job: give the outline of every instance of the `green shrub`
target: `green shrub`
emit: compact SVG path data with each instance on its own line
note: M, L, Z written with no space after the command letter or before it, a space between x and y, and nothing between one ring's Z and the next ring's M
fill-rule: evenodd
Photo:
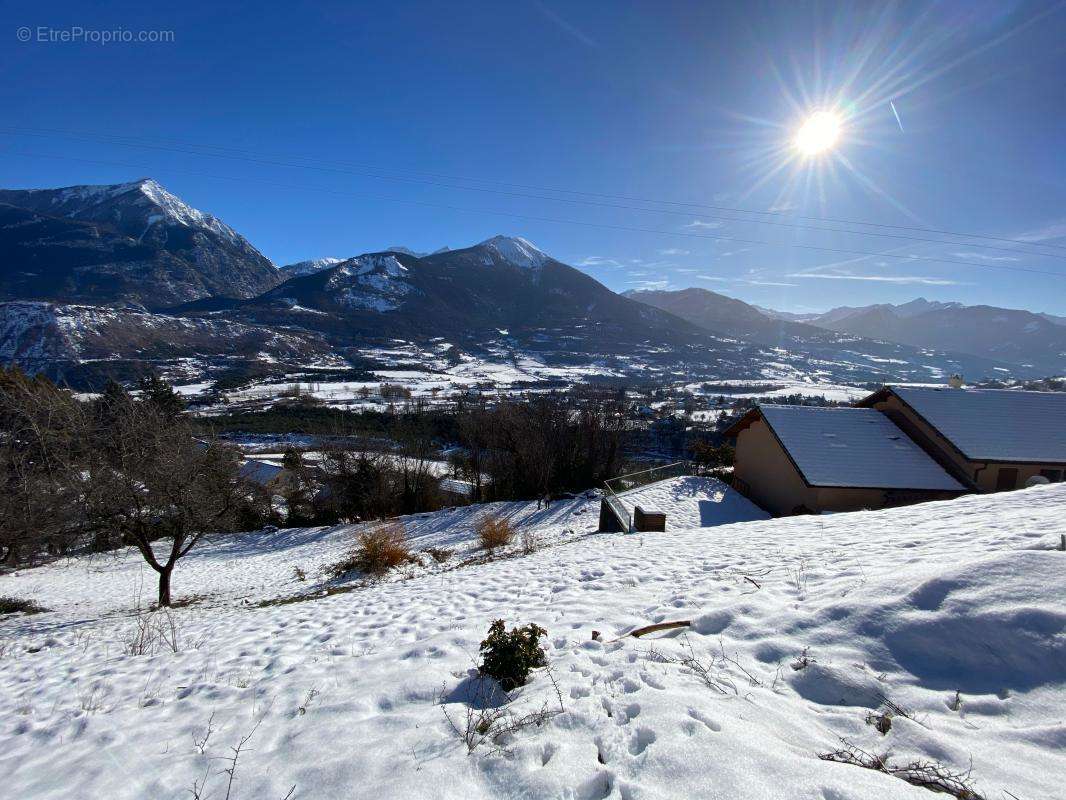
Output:
M532 623L522 628L515 628L507 633L504 620L496 620L490 625L488 637L480 644L480 651L483 655L483 662L479 668L482 675L487 675L496 679L504 690L508 691L525 684L531 670L546 665L546 654L538 641L540 637L547 634L546 630Z

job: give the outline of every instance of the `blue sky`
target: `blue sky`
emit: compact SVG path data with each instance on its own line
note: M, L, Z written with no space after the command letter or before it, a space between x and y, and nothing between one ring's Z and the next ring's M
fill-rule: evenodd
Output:
M1063 3L966 2L931 4L556 2L440 3L198 4L5 4L1 11L0 186L37 187L117 182L150 175L192 204L224 218L278 264L319 256L348 256L397 244L419 249L464 246L500 233L524 236L561 260L579 267L614 289L701 286L766 306L802 311L924 297L1066 313L1066 24ZM831 108L844 123L839 145L827 155L803 159L791 143L808 113ZM165 43L54 41L73 26L99 31L172 31ZM919 228L1008 239L956 237Z

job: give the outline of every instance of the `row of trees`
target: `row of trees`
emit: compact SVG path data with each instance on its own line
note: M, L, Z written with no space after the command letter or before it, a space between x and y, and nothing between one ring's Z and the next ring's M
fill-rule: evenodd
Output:
M622 439L626 426L623 405L610 397L552 393L519 400L504 400L494 404L465 404L456 409L456 429L462 448L453 458L453 470L474 484L476 496L489 500L543 497L601 485L606 478L618 474L622 457Z
M440 490L441 447L446 443L455 445L448 458L451 474L473 485L473 500L503 500L541 498L598 486L621 469L622 436L627 424L613 401L563 394L550 394L517 399L501 399L492 404L480 401L464 402L445 410L417 401L395 416L387 435L393 449L381 452L379 440L364 440L357 429L333 428L320 447L321 457L310 463L294 450L285 456L288 476L283 491L288 507L290 524L327 524L337 521L356 521L436 510L455 499L446 497Z

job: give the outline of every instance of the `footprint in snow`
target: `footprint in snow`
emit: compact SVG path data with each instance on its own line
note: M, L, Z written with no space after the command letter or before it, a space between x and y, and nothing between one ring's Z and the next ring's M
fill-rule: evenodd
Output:
M688 715L694 720L702 724L707 729L713 732L721 732L721 725L699 710L694 708L688 708Z

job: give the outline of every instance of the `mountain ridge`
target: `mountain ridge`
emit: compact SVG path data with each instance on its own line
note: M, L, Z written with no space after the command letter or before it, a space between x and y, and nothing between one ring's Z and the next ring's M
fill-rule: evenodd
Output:
M587 274L556 259L521 236L496 235L471 246L418 255L401 247L342 259L314 259L277 268L237 232L216 217L194 209L149 178L123 184L0 192L0 353L41 366L26 354L54 351L68 364L93 358L102 373L115 363L165 364L206 374L277 362L299 369L299 358L337 366L347 363L358 373L394 366L396 346L423 352L425 364L461 363L465 358L500 364L532 359L548 374L583 373L657 381L680 379L821 376L848 382L925 381L958 371L993 375L1003 362L924 350L772 317L740 301L700 290L688 290L689 307L671 307L647 294L617 294ZM240 343L238 357L226 360L226 339ZM55 337L62 328L92 331L93 335ZM17 303L52 303L58 314ZM713 312L696 313L713 297ZM172 337L145 334L149 330L174 332Z
M947 350L1024 365L1029 364L1051 372L1066 371L1066 318L1019 309L1011 309L983 304L967 305L957 302L941 302L918 298L903 304L877 304L856 307L844 306L803 318L809 324L839 332L870 338L878 338L912 346ZM767 311L769 316L779 312Z

